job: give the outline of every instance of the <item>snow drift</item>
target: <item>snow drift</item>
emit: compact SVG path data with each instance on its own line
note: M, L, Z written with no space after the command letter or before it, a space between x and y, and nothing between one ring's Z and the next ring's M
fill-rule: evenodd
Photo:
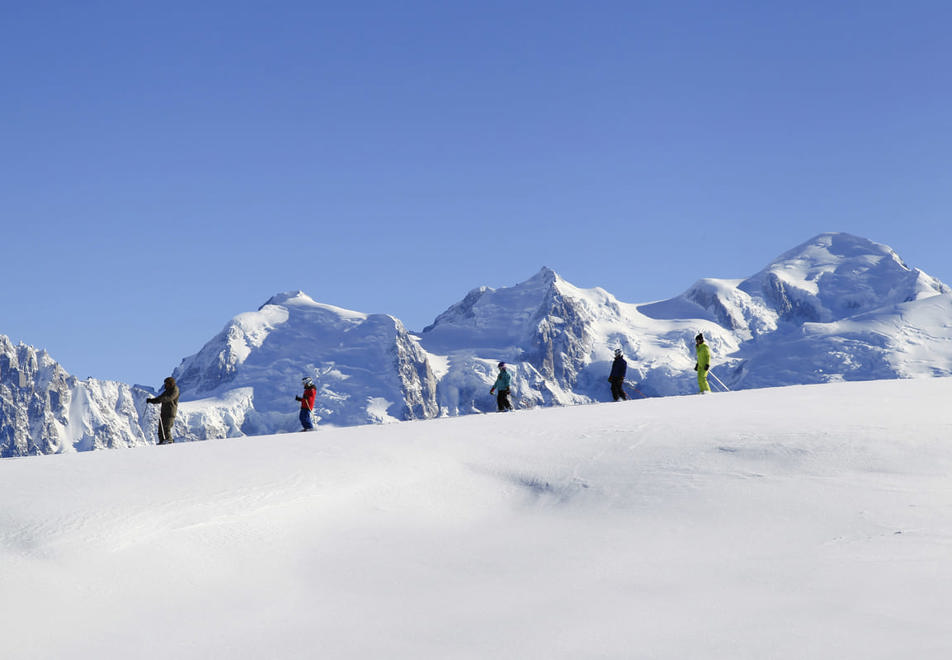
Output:
M0 483L0 593L0 656L12 658L304 658L736 658L941 659L952 653L949 635L952 521L951 452L945 404L952 395L952 379L922 379L772 388L709 396L673 397L175 445L3 461Z

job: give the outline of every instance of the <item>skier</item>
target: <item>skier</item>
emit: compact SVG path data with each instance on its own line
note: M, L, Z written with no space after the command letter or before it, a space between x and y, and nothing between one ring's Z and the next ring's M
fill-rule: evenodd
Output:
M627 363L623 357L621 348L615 349L615 355L608 380L611 384L611 391L614 401L623 400L628 400L628 396L622 388L627 369Z
M499 412L510 411L514 408L508 398L510 392L511 374L507 371L505 362L498 362L499 374L489 394L497 393L497 407Z
M175 416L176 418L179 395L179 390L174 379L172 376L165 378L163 391L159 396L146 399L147 403L152 404L161 404L160 415L160 420L158 431L159 444L169 444L173 443L172 432Z
M309 431L314 429L311 414L314 406L316 394L316 389L310 377L304 377L302 380L304 391L302 396L296 396L295 399L301 403L299 418L302 425L302 431Z
M694 368L697 373L697 377L700 394L711 392L707 379L707 374L710 367L710 352L702 333L698 333L695 339L697 360Z

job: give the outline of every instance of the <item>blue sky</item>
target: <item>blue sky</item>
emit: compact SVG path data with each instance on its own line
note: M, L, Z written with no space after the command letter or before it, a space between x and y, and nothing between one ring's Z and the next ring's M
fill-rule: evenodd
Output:
M0 333L48 351L72 374L156 385L186 356L197 351L236 314L255 309L276 292L301 289L317 300L364 312L392 314L417 331L476 286L509 286L548 266L579 287L601 286L628 303L673 297L702 277L744 278L777 256L822 231L847 231L891 246L910 264L952 284L947 235L952 197L952 47L948 38L952 4L945 2L540 2L90 2L0 4L0 219L4 248Z

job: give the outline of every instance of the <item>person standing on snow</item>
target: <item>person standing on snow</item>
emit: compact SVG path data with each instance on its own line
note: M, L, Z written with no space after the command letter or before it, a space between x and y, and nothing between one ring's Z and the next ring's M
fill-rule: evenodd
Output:
M303 396L296 396L295 399L301 403L299 418L302 425L302 431L309 431L314 429L311 415L313 410L316 394L316 387L313 383L311 377L303 377L302 382L304 389Z
M498 362L499 375L490 391L492 395L495 391L497 395L497 405L498 411L511 411L513 408L508 397L510 392L511 374L507 371L505 362Z
M698 384L700 393L703 394L711 391L707 379L707 374L710 368L710 352L702 333L698 333L695 339L697 360L694 368L697 373Z
M628 396L623 389L623 385L627 369L627 363L623 357L621 348L615 349L615 356L608 379L611 384L611 391L614 401L623 400L628 400Z
M172 376L165 378L163 392L158 396L153 398L149 398L145 401L150 404L161 404L160 415L160 421L158 429L158 444L169 444L173 443L172 432L175 416L176 418L179 395L179 390L174 379Z

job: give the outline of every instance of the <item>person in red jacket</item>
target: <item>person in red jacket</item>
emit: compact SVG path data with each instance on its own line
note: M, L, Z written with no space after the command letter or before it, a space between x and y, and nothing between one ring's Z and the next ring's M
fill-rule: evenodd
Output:
M302 425L302 431L308 431L313 430L313 424L311 415L314 407L316 393L316 389L310 377L304 377L302 381L304 388L303 396L296 396L295 399L301 403L299 418Z

